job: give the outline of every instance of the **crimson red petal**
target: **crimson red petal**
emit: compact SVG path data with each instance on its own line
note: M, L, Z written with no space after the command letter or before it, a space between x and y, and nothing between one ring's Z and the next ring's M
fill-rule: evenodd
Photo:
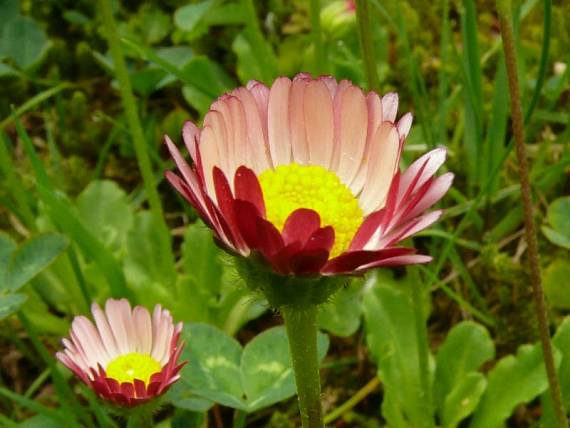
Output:
M257 218L259 218L259 213L255 206L250 202L237 199L234 202L234 206L233 208L235 216L236 224L241 236L249 248L257 248L258 246L259 236L257 226Z
M374 233L380 226L384 217L386 210L382 209L369 214L360 226L357 231L350 245L349 250L351 251L358 250L362 250L362 249L370 239Z
M280 233L273 224L263 218L257 217L256 224L258 235L257 249L269 260L279 251L284 247L284 243Z
M373 251L367 251L363 250L346 252L328 262L322 270L322 273L329 274L354 273L359 267L367 265L384 259L411 254L415 252L415 249L411 248L405 248L396 247Z
M243 200L252 203L258 211L260 216L265 217L266 214L262 190L256 175L252 170L242 165L236 171L234 178L235 199Z
M304 250L325 250L329 253L334 244L335 236L334 228L331 226L326 226L315 231L310 237L305 245Z
M305 208L299 208L291 213L286 220L284 225L282 234L284 242L287 244L298 241L304 246L310 237L320 226L320 216L316 211Z
M315 250L303 250L293 255L292 256L289 263L291 271L297 275L303 275L318 274L327 261L329 256L329 250L317 249Z

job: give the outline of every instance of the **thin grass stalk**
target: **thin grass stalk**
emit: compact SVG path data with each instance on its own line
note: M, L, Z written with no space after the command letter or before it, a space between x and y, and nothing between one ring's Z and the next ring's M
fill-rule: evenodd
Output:
M315 52L314 57L314 72L319 75L327 71L327 60L320 23L320 15L321 9L320 0L310 0L311 35L312 35Z
M426 318L424 314L423 293L423 285L416 270L413 270L413 276L414 280L411 285L412 291L412 302L414 309L414 323L416 336L418 357L422 403L424 411L423 426L427 428L434 428L433 409L429 368L429 344L427 334Z
M555 363L549 329L548 313L540 275L540 258L534 221L531 189L529 179L529 170L525 143L524 124L519 85L518 81L516 52L512 21L511 2L507 0L497 0L497 8L499 15L501 32L506 62L510 96L512 123L518 161L518 168L523 206L523 211L528 249L528 258L530 269L530 278L533 289L533 293L546 370L550 387L550 392L559 427L568 428L568 424Z
M110 0L99 0L105 32L114 65L115 74L119 84L122 101L132 138L138 164L141 174L146 195L153 215L156 219L157 224L161 230L161 250L166 254L171 254L169 230L164 220L163 209L157 189L157 184L154 176L141 122L138 113L136 101L133 93L130 79L122 48L121 43Z
M367 81L368 89L375 92L380 93L380 82L376 66L374 49L372 41L372 35L370 23L370 17L369 4L368 0L356 0L356 12L358 24L358 31L360 39L360 43L365 71Z

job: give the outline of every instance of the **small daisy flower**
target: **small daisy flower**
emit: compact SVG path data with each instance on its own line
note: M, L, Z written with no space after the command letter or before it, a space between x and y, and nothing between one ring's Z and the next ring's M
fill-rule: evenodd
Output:
M415 249L396 245L437 221L441 214L440 210L425 212L443 197L452 183L453 174L447 173L435 178L436 171L445 161L446 149L437 148L419 158L401 173L399 163L403 145L413 122L409 112L396 121L398 102L397 93L389 93L381 97L373 92L366 93L346 80L338 82L332 77L313 78L306 74L299 74L294 79L278 78L270 88L255 80L222 96L214 102L205 117L202 129L189 122L184 125L183 139L192 160L190 165L167 136L166 143L180 174L168 171L165 176L176 189L197 211L214 233L217 242L227 250L249 260L260 261L277 275L315 277L358 274L375 267L427 263L432 257L415 254Z
M104 312L96 302L92 306L92 313L95 324L85 316L74 317L69 337L63 339L64 350L57 353L55 357L101 397L121 406L133 406L147 402L165 393L170 386L180 378L179 372L184 364L178 363L182 348L179 339L183 323L174 324L168 310L156 305L152 314L144 307L136 306L133 310L126 299L115 300L110 298L106 303Z

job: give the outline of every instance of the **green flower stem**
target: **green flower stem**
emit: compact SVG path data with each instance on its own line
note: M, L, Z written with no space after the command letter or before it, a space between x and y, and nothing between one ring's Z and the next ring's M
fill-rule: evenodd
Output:
M532 197L529 179L528 164L525 144L524 125L517 71L517 63L512 21L511 2L507 0L497 0L497 5L500 21L500 26L506 63L511 105L512 124L517 154L525 225L528 248L528 257L530 268L530 275L543 352L546 370L550 387L550 391L559 427L565 428L569 426L562 398L559 380L557 375L549 329L547 308L541 282L540 269L540 263L536 232L533 217Z
M303 428L323 428L324 424L320 399L320 377L317 350L317 327L316 323L317 305L310 305L301 307L283 306L281 310L289 341L289 345L297 389L300 412Z
M100 7L106 36L114 65L115 74L119 84L120 92L132 138L139 168L142 176L145 192L148 199L151 211L157 224L162 229L160 233L164 254L171 254L168 228L164 221L163 211L151 165L143 130L138 113L136 102L132 89L131 83L124 56L122 51L120 38L114 18L110 0L100 0ZM174 265L174 259L171 264Z
M376 66L375 57L372 39L372 34L370 26L370 13L368 0L356 0L356 10L361 48L367 81L368 85L368 89L379 93L380 89L380 84Z
M425 415L424 422L424 427L430 428L434 427L432 398L429 368L429 347L427 334L426 319L424 315L424 309L421 283L419 279L419 275L414 276L418 279L412 283L412 296L414 311L418 358L419 362L421 392Z

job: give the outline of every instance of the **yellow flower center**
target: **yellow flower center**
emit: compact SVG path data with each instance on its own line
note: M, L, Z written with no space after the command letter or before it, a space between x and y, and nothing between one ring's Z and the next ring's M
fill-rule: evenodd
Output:
M333 226L335 234L335 240L330 257L335 257L347 249L358 228L363 220L363 213L350 189L340 181L336 174L320 166L292 164L278 166L273 170L267 170L259 175L259 181L263 192L267 218L277 229L282 230L286 220L291 213L300 208L312 209L320 215L321 221L321 227Z
M150 356L151 355L134 352L117 357L107 365L106 372L107 376L116 380L120 383L127 382L133 383L134 379L139 379L148 384L151 376L155 373L160 372L161 368L160 363Z

